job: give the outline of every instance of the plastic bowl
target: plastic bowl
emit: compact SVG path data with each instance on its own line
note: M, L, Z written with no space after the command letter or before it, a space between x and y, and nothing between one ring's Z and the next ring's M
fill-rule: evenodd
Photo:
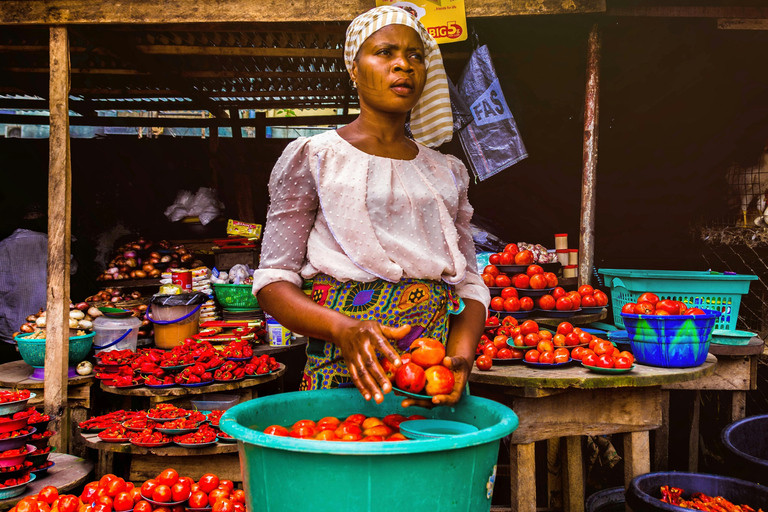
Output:
M30 397L25 399L12 402L8 402L0 404L0 416L6 416L11 415L24 410L27 408L27 404L29 401L37 396L36 393L31 392Z
M46 339L30 339L31 334L21 334L14 338L17 344L22 359L28 364L36 368L43 368L45 364L45 353ZM69 337L69 366L75 366L81 362L87 357L93 346L93 339L96 332L92 332L82 336Z
M682 368L700 366L706 359L709 348L711 334L720 312L712 310L705 310L705 315L641 315L621 313L629 337L633 355L639 363L654 366L672 368Z
M29 481L17 485L4 488L0 490L0 500L3 500L18 496L24 493L28 485L33 482L36 478L36 474L29 474L30 478Z
M723 345L748 345L751 339L757 335L756 333L747 331L733 330L727 330L715 329L712 333L711 343Z
M33 428L28 428L29 432L28 434L2 439L0 439L0 452L8 450L16 449L27 444L27 442L31 443L30 436L37 431Z
M721 434L721 438L729 453L730 463L725 466L730 469L731 476L738 477L765 485L768 484L768 415L759 415L745 418L730 424L724 428Z
M37 450L33 445L27 445L27 452L17 455L6 457L0 458L0 467L13 467L23 463L30 454Z
M400 405L402 398L389 393L381 404L366 402L356 389L332 389L327 390L293 392L267 396L242 403L225 412L219 428L242 443L239 450L244 481L248 482L247 505L250 510L279 510L285 512L325 509L364 510L375 512L390 512L394 510L437 510L444 512L490 509L500 439L518 427L518 418L512 410L498 402L467 395L454 407L440 407L430 410L413 406L404 410ZM354 413L378 417L390 414L420 414L430 418L460 421L477 426L479 432L443 438L378 443L313 441L266 435L261 430L272 424L289 425L300 419L317 419L327 416L346 417ZM286 468L300 467L309 474L323 474L322 479L304 479L302 493L285 493L285 472L264 470L264 468Z
M768 488L754 483L725 476L696 473L674 472L660 472L642 475L633 479L626 493L626 502L633 512L679 512L685 509L661 501L660 487L666 485L683 489L683 498L689 498L693 492L700 492L712 497L721 496L736 505L748 505L757 510L761 507L764 511L768 505Z

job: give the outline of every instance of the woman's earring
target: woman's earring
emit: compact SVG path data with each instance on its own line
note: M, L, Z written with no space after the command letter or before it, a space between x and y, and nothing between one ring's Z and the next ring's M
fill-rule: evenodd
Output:
M356 82L350 79L350 86L352 89L356 89L357 87L357 86Z

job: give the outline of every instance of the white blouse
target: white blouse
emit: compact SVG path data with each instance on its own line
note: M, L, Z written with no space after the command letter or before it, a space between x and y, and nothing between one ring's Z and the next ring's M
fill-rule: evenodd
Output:
M391 282L406 278L441 280L454 286L459 297L478 301L489 307L490 295L477 270L474 244L469 226L473 211L467 197L469 178L467 169L459 159L419 145L419 154L412 160L400 160L370 155L356 148L332 130L310 138L302 137L289 144L275 165L269 181L270 203L263 240L260 265L254 274L253 294L275 281L288 281L300 287L304 278L309 279L322 272L342 282L351 281L370 282L379 278Z

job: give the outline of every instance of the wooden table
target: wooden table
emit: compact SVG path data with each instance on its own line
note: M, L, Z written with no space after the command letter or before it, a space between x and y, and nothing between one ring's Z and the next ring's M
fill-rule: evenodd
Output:
M554 318L533 316L519 320L520 324L521 323L527 320L533 320L540 325L544 325L556 327L563 322L568 322L575 326L585 325L603 320L607 317L607 310L603 309L602 313L590 314L578 314L571 317L563 318ZM490 311L492 316L496 316L498 315L493 315L494 311Z
M726 412L729 423L745 418L746 392L757 388L757 371L758 359L764 349L764 341L758 337L753 337L747 345L730 345L710 344L709 353L717 357L718 363L714 375L691 381L670 384L662 386L662 408L663 418L662 425L654 434L654 471L664 471L668 469L669 426L669 413L670 391L692 391L692 422L689 436L688 459L688 471L694 472L698 471L700 400L701 391L728 391L731 395L731 407Z
M44 487L49 486L53 486L57 488L60 494L64 494L68 491L75 488L84 483L93 470L94 466L93 462L72 455L57 453L52 453L48 459L56 464L41 478L39 474L37 479L29 485L24 493L16 497L0 500L0 510L10 509L25 497L35 495Z
M37 406L43 404L44 400L43 392L44 386L44 380L29 379L35 369L22 360L0 364L0 387L27 389L38 395L29 401L29 406ZM67 404L70 409L70 423L76 424L87 419L88 411L91 407L92 385L95 381L93 374L86 376L77 376L69 379L68 385ZM62 436L66 451L82 457L86 457L86 451L84 447L76 442L69 442L68 436Z
M632 372L616 375L598 374L576 365L546 370L530 368L519 363L507 366L494 366L491 370L483 372L474 367L470 379L470 389L473 395L486 397L503 403L515 411L520 421L519 427L511 436L510 457L512 510L518 512L536 512L534 442L560 437L566 438L566 459L564 463L564 509L569 512L584 512L584 483L581 452L581 436L624 433L625 481L627 485L633 477L650 472L649 432L662 424L661 398L663 385L700 379L715 374L717 359L709 354L704 364L696 368L678 369L657 368L638 364Z

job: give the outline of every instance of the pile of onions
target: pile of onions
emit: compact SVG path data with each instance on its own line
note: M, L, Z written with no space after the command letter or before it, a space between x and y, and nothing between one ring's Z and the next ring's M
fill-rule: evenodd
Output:
M182 245L172 246L165 240L155 243L142 239L118 247L116 256L109 262L108 267L96 280L109 281L132 279L159 278L162 272L156 265L163 264L162 268L190 268L203 264L194 258L194 254ZM167 254L162 254L157 251L162 251ZM168 250L173 251L167 255Z

